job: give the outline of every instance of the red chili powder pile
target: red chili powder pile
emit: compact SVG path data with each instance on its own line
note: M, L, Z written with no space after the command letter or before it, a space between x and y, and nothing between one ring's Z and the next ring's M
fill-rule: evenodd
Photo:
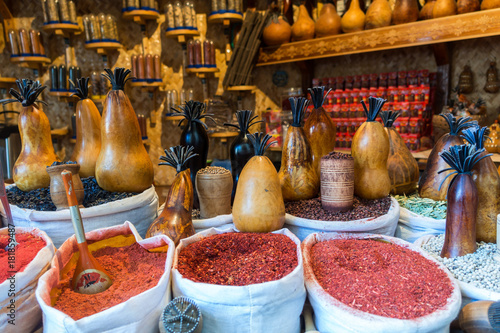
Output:
M4 249L9 243L9 235L0 235L0 283L2 283L8 278L12 276L12 271L17 272L22 272L27 265L33 260L40 250L46 246L46 242L41 238L28 233L17 233L15 237L19 244L14 247L15 251L10 253L14 261L15 269L12 269L9 262L9 252Z
M384 242L372 240L338 239L317 243L313 246L311 252L312 265L315 276L321 286L332 296L343 303L353 308L376 315L401 319L411 319L427 315L444 306L452 293L452 286L448 276L431 261L411 250L400 246Z
M207 237L182 249L179 255L177 269L184 277L193 281L212 284L241 286L271 281L280 279L293 271L298 264L297 251L297 245L288 237L282 234L260 233L225 233Z
M96 259L107 271L111 276L113 283L108 289L100 293L92 295L78 293L73 291L70 285L74 272L74 267L64 276L61 278L60 285L56 287L63 290L55 303L54 307L70 316L72 319L77 320L94 314L126 301L132 297L141 293L157 285L158 282L165 270L166 253L150 253L135 242L134 244L124 247L106 247L98 250L92 253Z

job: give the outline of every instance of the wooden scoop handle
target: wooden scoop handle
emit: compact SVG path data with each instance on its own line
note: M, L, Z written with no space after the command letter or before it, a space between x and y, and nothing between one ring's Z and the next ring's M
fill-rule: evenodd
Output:
M66 191L67 198L68 202L68 206L78 206L78 201L76 195L74 191L72 176L71 172L67 170L63 170L61 174L64 184Z

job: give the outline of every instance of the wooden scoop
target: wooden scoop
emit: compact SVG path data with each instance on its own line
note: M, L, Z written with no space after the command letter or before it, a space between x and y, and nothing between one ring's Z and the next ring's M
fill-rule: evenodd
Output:
M61 174L64 182L70 211L78 247L80 253L72 281L73 291L84 294L95 294L104 291L110 287L112 283L110 276L91 254L88 249L88 245L86 240L77 198L73 187L72 174L70 171L64 170Z
M461 311L459 315L459 323L461 328L467 333L489 333L500 332L500 302L486 301L476 301L466 305Z

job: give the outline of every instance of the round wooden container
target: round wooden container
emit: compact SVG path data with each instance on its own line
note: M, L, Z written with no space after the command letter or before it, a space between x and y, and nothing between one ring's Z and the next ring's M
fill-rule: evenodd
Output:
M66 164L62 165L47 167L47 171L50 177L50 195L53 202L57 209L60 210L68 208L68 205L65 187L61 176L61 172L65 170L71 171L72 175L74 190L77 197L78 202L80 206L83 204L84 194L83 184L82 183L79 175L80 165L78 164Z
M220 215L227 214L231 214L231 196L233 184L232 176L230 172L222 174L202 174L198 173L196 176L196 189L198 194L200 205L200 216L202 219L211 218Z
M328 159L322 158L320 164L321 193L322 207L326 210L342 212L350 210L353 204L354 188L354 159Z

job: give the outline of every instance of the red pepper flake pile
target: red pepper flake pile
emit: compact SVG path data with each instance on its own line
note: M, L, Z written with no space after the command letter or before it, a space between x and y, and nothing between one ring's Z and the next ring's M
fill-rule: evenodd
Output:
M18 244L13 249L16 251L12 252L5 251L6 246L9 245L9 235L0 235L0 283L3 283L8 278L12 276L13 272L22 272L29 263L33 260L40 250L46 246L46 242L41 238L28 233L17 233L15 237ZM9 264L9 256L13 259ZM11 264L12 264L16 267L12 270Z
M241 286L272 281L280 279L293 271L298 264L297 251L297 245L288 237L282 234L262 233L226 233L210 236L189 245L182 249L179 255L177 269L183 277L193 281L212 284Z
M65 313L75 320L83 318L105 310L120 303L127 301L128 299L156 286L165 270L166 253L151 253L136 243L125 247L106 247L98 250L92 253L96 259L107 271L111 276L113 283L106 291L92 295L84 294L80 294L72 290L70 283L74 273L74 267L61 279L60 284L57 288L62 289L61 293L53 307Z
M315 276L321 286L332 296L341 302L353 308L373 314L392 318L405 319L411 319L427 315L444 306L451 295L453 289L448 276L431 261L411 250L394 244L373 240L338 239L316 243L311 250L311 261Z

